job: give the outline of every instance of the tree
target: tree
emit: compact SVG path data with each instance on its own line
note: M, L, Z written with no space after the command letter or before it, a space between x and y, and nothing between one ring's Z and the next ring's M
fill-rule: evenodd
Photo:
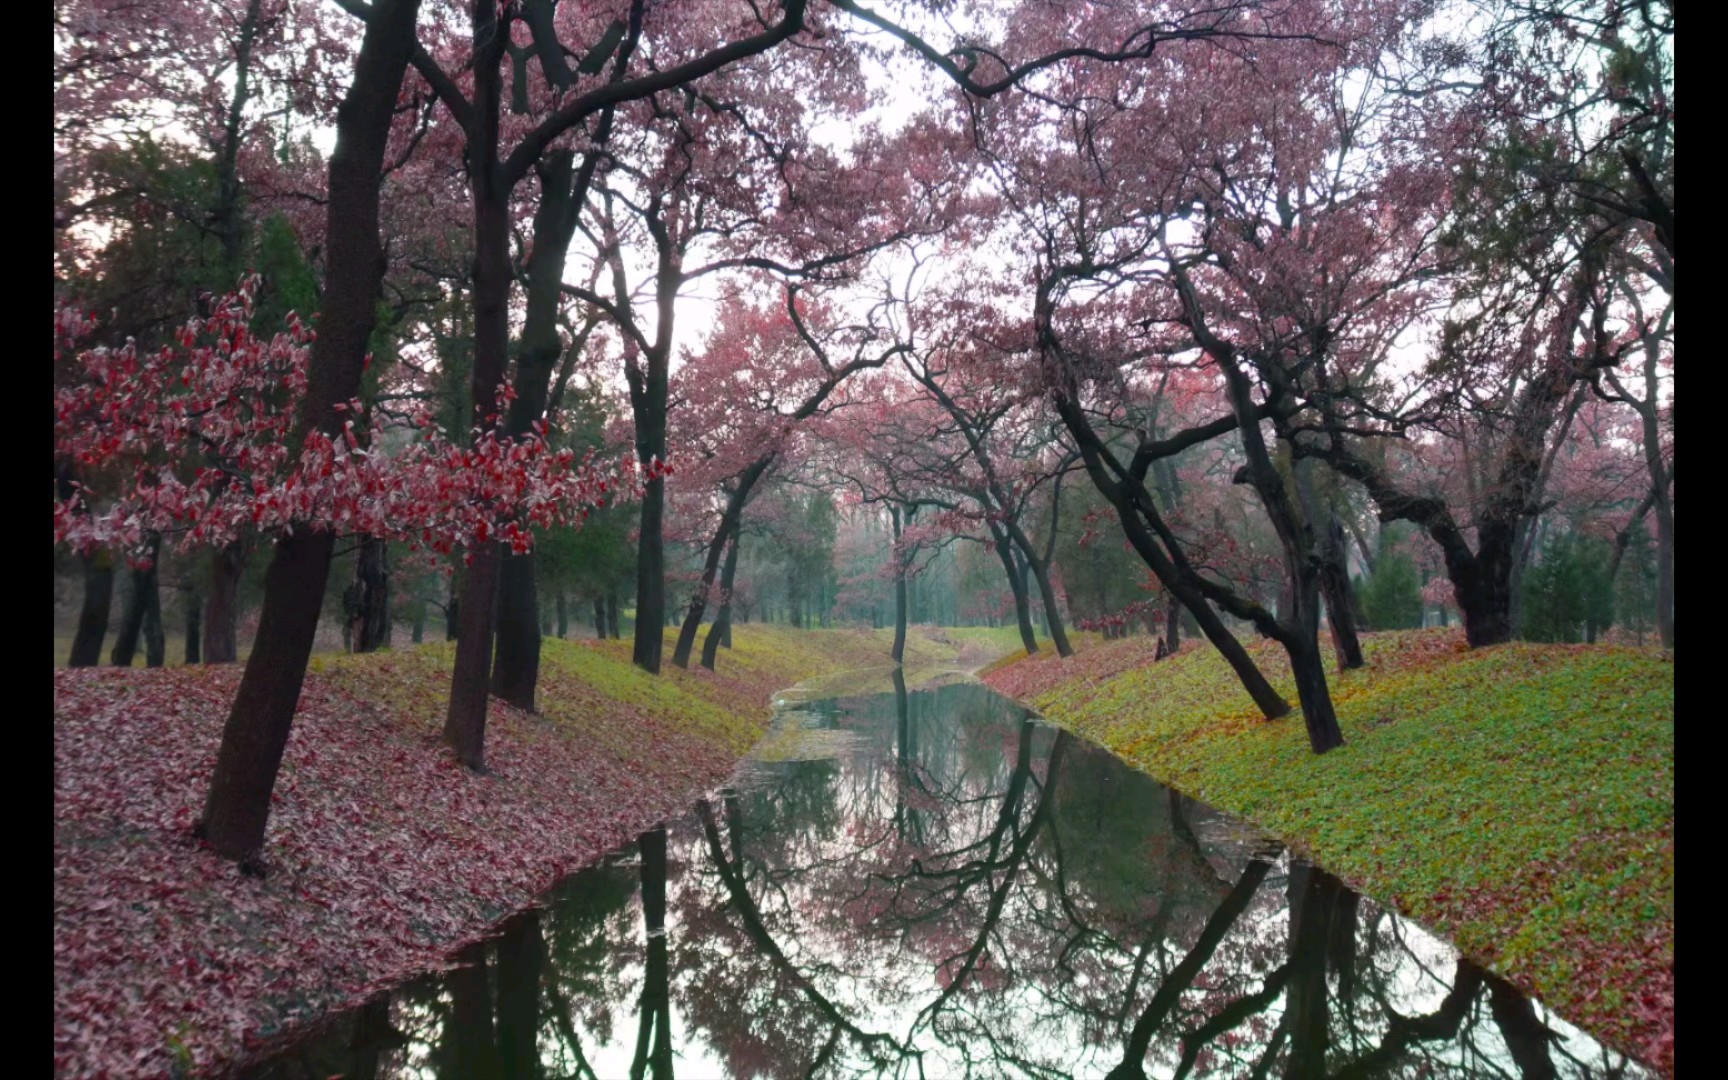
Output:
M383 263L377 225L381 171L397 98L413 41L419 0L378 0L355 62L355 75L339 112L336 147L330 163L326 269L326 308L307 365L307 390L295 420L295 444L314 431L329 437L340 433L337 405L352 399L360 381ZM198 829L219 854L238 861L254 857L262 845L271 796L309 657L333 543L330 532L303 528L278 542L272 557L259 633L226 724Z

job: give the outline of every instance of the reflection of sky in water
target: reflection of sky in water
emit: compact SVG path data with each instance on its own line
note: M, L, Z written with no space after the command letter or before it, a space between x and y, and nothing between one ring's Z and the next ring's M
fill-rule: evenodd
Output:
M823 1076L1020 1076L1641 1077L1646 1074L1459 958L1448 945L1297 861L1243 825L1172 793L1094 746L1039 723L975 683L809 702L786 694L771 730L729 788L668 827L663 856L645 845L562 884L535 918L516 921L465 976L421 979L263 1068L259 1076L660 1076ZM663 944L649 947L643 888L665 890Z

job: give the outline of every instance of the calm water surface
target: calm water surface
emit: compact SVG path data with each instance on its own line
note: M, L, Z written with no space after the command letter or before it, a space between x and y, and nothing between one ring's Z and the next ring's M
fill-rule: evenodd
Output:
M1377 1077L1644 1078L1650 1074L1591 1040L1426 933L1222 814L1170 791L1094 745L1041 723L1015 704L968 680L907 690L883 677L884 693L780 703L773 730L729 786L597 867L565 880L540 909L512 920L498 940L469 948L454 971L420 980L338 1019L251 1074L261 1080L346 1077L530 1078L909 1077Z

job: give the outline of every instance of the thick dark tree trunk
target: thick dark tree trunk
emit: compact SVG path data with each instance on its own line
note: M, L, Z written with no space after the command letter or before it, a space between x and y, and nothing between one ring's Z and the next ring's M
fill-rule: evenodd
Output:
M468 566L460 606L460 620L449 705L442 737L463 764L474 771L484 770L484 737L489 688L492 636L490 624L494 613L500 559L498 544L484 543L476 550Z
M353 651L366 653L390 646L392 630L387 541L371 536L361 536L355 564L355 584L358 594L357 616L354 629Z
M307 368L307 390L296 420L294 446L313 428L338 435L343 417L333 406L351 400L358 391L384 265L378 232L379 193L384 153L415 29L419 0L374 0L349 88L338 111L336 148L330 158L323 311ZM332 535L301 528L277 542L267 576L259 631L225 727L199 829L218 853L235 860L251 856L262 847L272 792L314 640L333 547Z
M202 831L213 847L229 859L244 859L261 848L273 788L314 641L334 540L329 533L301 529L277 542L268 568L258 635L248 659L234 707L230 713L203 814Z
M460 600L454 589L444 609L445 641L449 643L458 639L460 628Z
M491 673L491 693L512 705L529 712L536 712L536 695L542 633L539 623L535 558L533 552L517 554L500 547L501 563L497 615L497 637Z
M897 664L902 664L907 633L908 607L907 582L907 570L908 556L900 550L902 534L902 522L901 509L896 506L890 506L893 543L892 556L894 560L895 627L890 659Z
M528 436L546 411L553 372L564 348L557 327L566 254L578 219L573 190L575 175L573 151L562 150L549 153L537 168L541 197L534 216L526 289L526 304L513 381L514 397L506 414L504 433L513 440ZM493 694L530 713L535 710L541 639L534 555L504 552L498 601L496 649L491 674Z
M1339 728L1334 706L1327 685L1323 658L1316 635L1310 636L1298 631L1294 638L1283 642L1297 686L1299 700L1312 751L1318 755L1344 744L1344 739ZM1298 597L1298 608L1302 608L1304 599L1317 606L1317 596L1312 598ZM1317 625L1317 615L1306 614L1304 620ZM1305 592L1315 592L1313 584L1304 587Z
M738 558L739 538L735 533L728 547L721 575L721 603L715 620L704 640L701 665L711 671L715 669L718 648L721 644L730 647L730 633L733 606L732 592Z
M208 595L204 603L202 663L212 664L237 662L238 655L239 587L245 564L246 548L241 541L236 540L211 553Z
M141 637L147 638L147 624L151 619L152 609L156 612L157 633L160 634L159 601L157 585L157 572L160 543L159 535L153 534L147 539L146 557L149 566L142 568L134 567L129 570L128 584L115 644L110 655L111 666L129 667L133 664Z
M190 665L201 663L200 647L201 643L201 623L202 603L194 590L187 589L185 599L185 664Z
M467 166L471 192L474 254L471 275L474 335L470 388L476 439L489 438L498 409L498 388L506 376L509 350L509 303L511 288L509 187L498 158L503 56L508 42L496 5L478 0L472 8L472 111L465 137ZM460 628L443 737L466 766L477 771L484 768L484 740L502 551L498 541L475 544L462 592Z
M1466 566L1457 570L1449 569L1468 644L1473 648L1509 642L1513 636L1510 544L1500 545L1485 535L1491 530L1484 528L1478 531L1484 537L1476 557Z
M1326 543L1323 548L1320 575L1337 663L1340 670L1361 668L1365 664L1354 620L1354 601L1347 569L1343 527L1335 518L1328 522Z
M656 477L645 484L640 516L636 592L636 614L632 662L651 674L659 674L663 650L663 625L665 621L663 528L664 480ZM638 452L646 465L645 443L664 444L663 432L657 440L638 438ZM659 448L649 452L658 456Z
M80 558L83 569L83 598L68 661L68 667L91 667L100 664L101 650L107 632L114 588L114 568L111 552L105 547L96 549Z

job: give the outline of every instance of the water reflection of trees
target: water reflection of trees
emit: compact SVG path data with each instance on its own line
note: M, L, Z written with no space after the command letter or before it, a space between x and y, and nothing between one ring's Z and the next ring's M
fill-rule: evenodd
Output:
M1313 867L1221 837L1217 816L974 685L911 692L897 679L892 693L808 708L802 722L861 735L841 756L761 765L755 783L698 805L690 820L644 835L631 856L572 880L543 910L512 921L498 940L471 948L455 969L351 1015L317 1047L299 1047L301 1071L279 1062L268 1076L600 1077L621 1074L665 1080L694 1061L734 1076L1189 1076L1610 1078L1637 1072L1604 1050L1558 1039L1527 998Z

